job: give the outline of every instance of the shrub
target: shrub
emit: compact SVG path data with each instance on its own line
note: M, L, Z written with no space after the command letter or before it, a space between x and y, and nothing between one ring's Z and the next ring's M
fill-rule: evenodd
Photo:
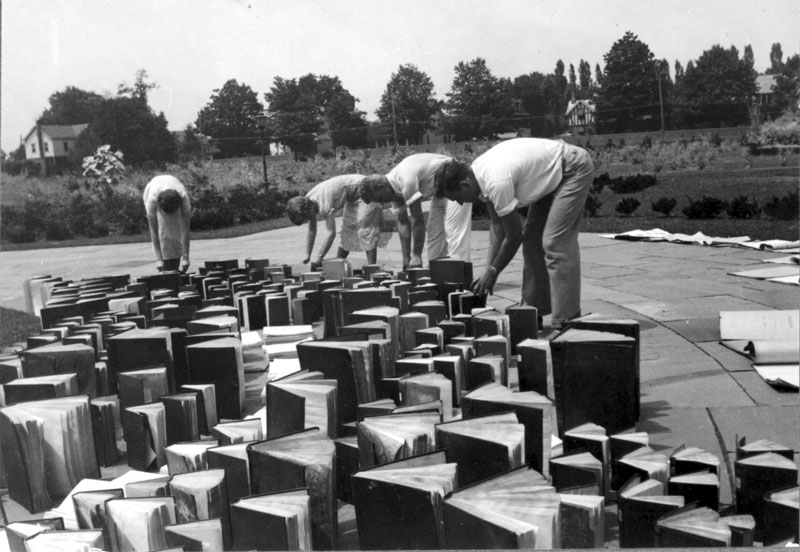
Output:
M609 181L609 186L615 194L627 194L639 192L653 186L657 183L654 175L646 174L638 174L619 178Z
M740 195L733 199L728 206L727 213L731 218L738 219L747 219L756 218L761 214L761 209L757 201L751 199L745 195Z
M773 219L780 220L796 220L799 214L798 211L799 207L798 202L798 192L794 191L780 198L773 196L764 206L763 210L766 215Z
M598 194L602 192L603 187L610 182L610 178L607 172L595 177L594 177L592 185L589 193Z
M614 210L624 216L628 216L632 214L639 207L641 203L638 199L630 197L626 197L619 200Z
M584 208L584 214L589 217L595 217L603 203L596 194L590 194L587 198Z
M674 198L661 197L651 205L652 210L663 214L667 217L669 217L671 212L677 204L677 200Z
M723 200L713 197L704 196L699 200L693 200L689 197L689 204L681 210L688 219L708 219L715 218L727 208L727 203Z
M125 167L122 162L123 154L121 151L112 152L109 145L103 145L98 148L93 155L88 156L84 158L82 163L83 175L94 180L96 184L104 184L107 186L113 186L120 180L125 171Z

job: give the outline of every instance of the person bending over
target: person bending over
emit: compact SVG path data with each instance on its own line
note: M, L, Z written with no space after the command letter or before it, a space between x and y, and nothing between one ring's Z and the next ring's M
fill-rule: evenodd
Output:
M316 238L318 221L325 221L327 234L317 253L316 264L320 264L330 249L336 236L335 216L342 215L342 226L337 258L346 258L351 251L365 251L368 264L377 264L377 247L385 247L392 234L381 231L382 211L381 203L387 201L391 198L389 186L384 177L379 175L367 176L356 174L348 174L334 177L315 185L306 195L294 197L287 202L287 216L293 224L298 225L308 222L308 230L306 244L306 256L302 263L306 264L310 262ZM362 200L362 195L384 201L366 202Z
M442 197L434 197L437 172L445 163L454 161L446 155L430 153L419 153L408 156L395 166L386 176L395 193L394 200L403 257L403 268L414 268L422 266L422 250L426 246L429 261L437 258L446 257L467 261L471 261L471 205L462 205L449 201ZM427 224L423 220L422 201L431 199L430 209Z
M499 274L511 260L522 244L524 260L522 291L522 304L535 306L541 316L552 314L552 326L557 329L566 320L580 315L580 252L578 240L581 217L593 178L594 164L589 154L584 150L561 141L533 138L516 138L499 143L474 160L471 165L453 161L446 165L435 194L460 203L484 201L491 218L490 243L485 272L473 283L473 291L480 295L492 293ZM524 226L516 209L522 207L529 207Z
M153 250L156 258L156 268L160 271L179 270L185 273L190 264L189 254L190 240L191 204L186 189L178 179L170 175L159 175L150 180L144 189L143 197Z

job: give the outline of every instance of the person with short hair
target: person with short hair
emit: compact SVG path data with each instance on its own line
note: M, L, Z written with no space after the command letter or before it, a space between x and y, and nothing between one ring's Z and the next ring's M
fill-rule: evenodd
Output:
M377 248L386 246L392 233L382 231L383 210L381 203L388 202L392 196L391 189L383 176L379 175L366 176L358 174L348 174L334 177L317 184L306 195L293 197L287 202L286 209L287 216L293 224L298 225L308 222L305 264L310 262L316 238L318 221L325 221L327 232L325 240L318 251L315 264L320 264L330 249L336 236L335 216L342 215L342 226L337 258L346 258L351 251L365 251L368 264L377 264ZM364 197L370 198L371 202L364 201Z
M180 270L185 273L190 264L189 252L190 240L191 205L187 191L181 182L173 175L159 175L150 180L144 189L143 197L153 250L156 258L156 268L160 271Z
M578 238L583 209L593 180L594 166L591 156L583 149L558 140L531 138L516 138L499 143L474 160L471 165L453 161L443 167L437 183L436 195L461 203L484 201L491 218L490 243L485 272L473 283L472 290L479 295L492 293L499 274L513 258L522 244L524 259L522 304L537 307L540 316L552 314L552 326L557 329L567 320L580 315L580 251ZM516 209L524 207L528 208L524 226Z
M403 268L416 268L422 266L422 251L426 246L429 261L443 257L447 257L467 261L471 261L471 205L460 205L440 197L434 197L436 173L442 165L453 160L450 156L433 153L416 153L408 156L395 166L386 176L396 194L394 201L403 258ZM431 198L427 224L424 220L421 202Z

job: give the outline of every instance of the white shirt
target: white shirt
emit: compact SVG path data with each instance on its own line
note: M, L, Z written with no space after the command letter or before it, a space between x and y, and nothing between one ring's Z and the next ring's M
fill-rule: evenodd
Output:
M492 203L499 217L505 216L518 208L533 204L555 190L561 182L563 170L562 165L564 143L560 141L536 138L516 138L499 143L474 160L471 166L483 196Z
M359 174L348 174L334 177L324 181L313 187L306 195L307 198L316 202L319 208L317 216L317 220L324 220L329 216L333 214L334 216L341 215L341 211L347 201L348 191L359 184L365 177Z
M180 257L184 253L183 249L182 234L184 229L182 216L183 212L190 212L191 208L189 198L185 188L178 179L170 175L160 175L153 178L146 186L143 193L143 198L147 216L158 218L158 231L161 248L162 258L166 260ZM161 192L170 189L178 192L183 201L181 207L168 214L158 208L158 197Z
M434 181L436 172L441 165L452 159L445 155L430 153L419 153L408 156L395 166L386 176L396 193L400 194L408 206L421 199L429 199L435 194Z

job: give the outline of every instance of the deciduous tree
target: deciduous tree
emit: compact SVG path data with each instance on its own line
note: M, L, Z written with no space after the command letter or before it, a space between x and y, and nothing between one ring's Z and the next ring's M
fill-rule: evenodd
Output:
M431 128L430 118L440 107L440 102L436 100L433 89L434 85L429 76L412 64L400 65L396 73L392 74L382 95L379 107L376 112L377 117L384 125L396 127L398 141L402 143L418 144L425 131Z
M756 74L752 66L752 49L744 58L740 58L738 50L733 46L725 48L718 44L703 52L695 62L687 64L686 70L680 85L680 96L675 100L681 107L676 107L675 114L682 126L701 127L713 127L746 124L749 119L749 106L756 92Z
M456 140L468 140L474 138L493 138L498 134L514 128L516 124L513 120L513 101L508 83L504 84L492 74L483 58L476 58L468 62L459 62L455 68L455 76L447 96L446 107L452 119L450 128Z
M71 125L88 123L92 121L104 99L100 94L83 90L73 86L68 86L62 91L53 93L49 98L49 107L43 111L37 121L38 124L47 125Z
M800 108L800 54L796 54L789 57L785 62L781 64L781 71L777 74L774 90L774 104L779 113L787 112L792 112L797 113Z
M264 95L272 115L270 126L271 135L288 146L300 156L313 155L316 151L316 139L322 133L329 130L335 146L363 147L366 139L366 125L365 114L354 107L358 100L344 88L338 77L308 74L298 79L287 79L276 77L269 92Z
M263 111L263 106L258 100L256 92L249 86L234 79L229 79L220 89L214 89L209 102L200 110L195 124L202 134L211 137L221 157L226 158L248 155L260 155L260 137L258 128L254 117Z

